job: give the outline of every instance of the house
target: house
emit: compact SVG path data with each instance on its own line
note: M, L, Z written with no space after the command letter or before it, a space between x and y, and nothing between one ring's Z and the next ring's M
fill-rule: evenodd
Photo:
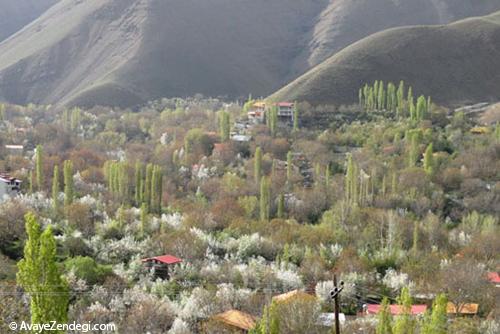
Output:
M294 118L294 108L295 104L290 102L280 102L276 104L278 108L277 112L278 120L283 123L288 123L293 124Z
M478 312L479 305L478 304L470 303L464 304L457 308L457 307L454 303L448 302L447 307L447 314L452 315L469 315L473 316L477 314Z
M301 300L314 300L317 298L316 297L303 291L299 290L294 290L289 292L275 296L272 298L273 302L281 303L292 302L290 301Z
M256 319L252 315L236 310L228 310L228 311L215 315L211 319L224 325L229 330L234 333L247 333L256 326Z
M155 276L164 279L168 279L169 277L168 271L169 267L182 262L182 260L172 255L164 255L150 258L142 259L141 261L146 264L146 268L154 271Z
M487 275L489 282L493 284L498 288L500 287L500 274L497 272L489 272Z
M3 173L0 173L0 200L7 196L8 197L17 195L20 191L22 189L20 189L22 181L16 178L11 177L7 174Z
M260 124L264 122L265 118L266 106L265 102L261 101L257 101L250 107L247 113L248 118L252 123L256 124Z
M366 304L365 306L366 314L371 315L375 315L379 313L382 309L382 305L376 304ZM421 304L423 305L412 305L411 308L411 314L414 315L423 315L427 310L427 305ZM404 311L403 307L400 305L389 305L390 313L393 315L399 315L403 313Z
M255 124L260 124L264 122L266 113L268 109L275 106L277 109L277 113L278 121L282 123L289 124L293 124L294 118L294 110L295 104L290 102L279 102L275 104L267 104L263 101L257 101L250 107L247 113L248 119Z

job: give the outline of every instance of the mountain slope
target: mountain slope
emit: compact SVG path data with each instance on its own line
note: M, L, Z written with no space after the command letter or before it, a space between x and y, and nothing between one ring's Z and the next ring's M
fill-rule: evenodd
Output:
M343 104L356 102L358 90L364 83L380 80L397 82L403 80L412 85L417 93L433 96L435 101L445 104L455 104L464 102L500 99L500 22L500 12L488 16L467 19L443 26L418 26L390 29L370 36L344 49L272 95L270 98L284 100L304 100L316 104Z
M251 93L255 96L267 95L305 72L338 49L382 27L411 23L447 21L471 13L487 11L496 6L500 10L500 2L496 0L461 0L460 11L454 0L184 0L61 0L28 26L0 44L0 99L21 104L27 103L132 106L148 100L166 96L186 96L198 93L213 96L243 97ZM463 5L475 1L475 6Z
M371 34L394 27L416 25L446 24L450 22L473 16L482 16L500 10L500 1L496 0L371 0L337 0L331 2L321 14L318 23L313 31L309 49L307 53L307 63L311 66L316 65L343 48Z
M39 16L58 0L0 0L0 42L16 32Z

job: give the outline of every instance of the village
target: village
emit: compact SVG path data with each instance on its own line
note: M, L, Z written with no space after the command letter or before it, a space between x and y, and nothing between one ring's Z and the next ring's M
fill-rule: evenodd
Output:
M498 271L498 178L496 157L481 154L482 164L474 164L480 153L498 144L498 124L479 122L462 108L453 116L436 106L427 119L417 123L390 115L387 109L360 113L358 105L336 111L345 124L335 121L319 129L305 127L310 106L293 102L270 103L250 98L244 105L213 100L158 100L137 112L99 107L90 110L70 109L63 112L44 107L3 105L0 189L1 289L5 296L0 311L4 319L28 313L20 290L14 287L16 262L23 257L24 214L34 211L42 227L54 226L63 275L73 294L69 316L88 321L110 320L139 333L332 333L338 325L341 333L381 333L378 324L397 327L403 320L415 328L424 328L440 311L451 334L458 328L483 328L495 332L500 278ZM427 155L429 144L434 142L434 151ZM463 138L454 143L458 130Z

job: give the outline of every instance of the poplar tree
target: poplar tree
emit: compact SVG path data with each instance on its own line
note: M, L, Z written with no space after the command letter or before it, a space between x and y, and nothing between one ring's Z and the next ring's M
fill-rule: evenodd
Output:
M384 82L382 81L379 82L378 95L378 109L380 110L384 109L385 103L385 91Z
M262 170L261 172L262 160L262 151L260 147L257 147L255 152L254 159L254 173L255 183L258 184L260 183L261 178L262 174L261 176Z
M36 178L37 190L40 191L42 190L43 186L44 177L43 172L43 149L41 145L37 145L36 147L35 162Z
M265 221L269 220L270 216L270 200L271 196L270 189L270 183L268 178L263 176L260 182L260 220Z
M273 105L270 110L269 128L270 128L271 135L274 137L276 136L277 129L278 113L278 107L275 105Z
M55 213L57 213L59 209L59 194L60 190L59 177L59 169L57 165L54 166L54 167L52 183L52 189L53 209Z
M404 115L405 103L404 98L404 94L405 88L404 81L400 81L397 92L397 113L399 117L403 117Z
M408 166L410 167L414 167L419 155L419 132L415 130L412 130L407 133L407 137L409 142L408 157Z
M148 229L148 208L146 203L144 203L141 205L140 212L140 219L141 223L140 228L140 235L142 239L144 237L146 232Z
M67 316L69 300L69 290L67 284L62 278L57 266L56 259L56 244L50 224L43 232L33 213L29 213L25 215L26 229L28 237L24 249L24 258L18 262L17 284L23 288L30 298L31 324L47 324L52 322L61 323L67 323Z
M143 196L144 202L147 206L149 209L151 206L151 192L152 186L153 168L154 170L153 163L152 165L151 163L147 165L146 170L146 174L144 190L144 194Z
M393 329L393 334L415 334L415 321L412 317L411 310L413 302L407 287L404 287L401 292L401 294L398 299L398 303L402 310L402 313L395 319Z
M292 164L292 153L290 150L287 154L287 182L291 182L292 172L293 165Z
M73 203L74 195L73 171L73 165L71 161L67 159L64 163L63 171L64 177L64 185L65 199L64 203L66 207L67 206Z
M285 202L285 197L283 193L281 193L278 198L277 216L279 218L284 218Z
M381 309L378 315L378 321L376 329L376 334L392 334L392 318L389 306L389 301L387 297L385 297L381 305Z
M424 155L424 159L423 164L424 162L424 168L425 172L429 175L433 175L434 171L434 164L433 149L433 145L431 142L426 149Z
M294 102L293 111L293 131L296 132L299 130L299 112L297 104L297 102Z
M151 211L157 213L161 213L162 187L162 172L159 166L155 165L153 168L151 183Z
M423 320L420 333L423 334L447 334L447 298L445 294L439 294L435 299L433 303L432 309L432 313L426 315Z
M330 186L330 177L331 175L330 164L327 164L325 170L325 186L328 187Z
M143 173L143 166L141 162L137 160L135 167L135 204L138 206L142 203L143 187L144 186L143 179L144 178Z
M357 203L358 195L358 169L353 159L351 154L349 154L347 162L347 169L345 179L345 198L347 202L351 205Z
M417 99L416 114L416 118L417 120L421 120L425 118L426 117L427 109L427 103L426 98L422 95Z
M219 114L219 131L221 139L224 142L229 140L230 138L230 114L226 111L220 111Z
M34 184L33 178L33 174L31 170L28 173L28 190L29 194L32 194L33 192L33 182Z

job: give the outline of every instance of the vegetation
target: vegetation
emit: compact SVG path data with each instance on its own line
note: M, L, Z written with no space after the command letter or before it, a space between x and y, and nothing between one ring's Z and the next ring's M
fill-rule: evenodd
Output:
M165 99L149 103L136 111L99 107L69 111L55 107L5 105L3 126L9 129L27 127L29 131L1 131L0 142L26 142L26 152L20 157L0 149L0 164L5 171L23 181L21 195L0 202L0 278L2 287L12 287L18 261L17 288L0 309L0 319L61 319L116 323L119 328L131 328L135 332L195 333L210 317L233 308L257 317L256 334L268 329L281 333L329 333L332 329L316 325L319 314L333 311L329 295L334 271L346 284L340 296L342 312L353 316L362 312L362 304L383 304L378 316L359 316L343 325L343 333L357 333L361 327L368 333L455 333L458 328L476 328L485 333L495 333L496 288L487 280L487 273L497 270L499 237L498 205L499 187L498 125L480 125L485 131L471 131L479 126L477 118L461 113L452 113L436 104L422 112L423 99L415 99L415 118L405 106L411 103L406 86L377 82L376 109L365 111L363 105L314 107L300 102L300 129L277 121L273 131L266 123L244 127L246 114L241 106L212 99ZM168 277L161 271L152 272L140 260L166 254L181 258L183 263L168 267ZM315 295L310 302L275 305L271 297L297 289L310 291L314 287ZM447 301L462 309L468 303L480 304L476 318L446 317ZM249 142L239 142L227 137L227 126L222 119L230 120L230 128L252 138ZM411 304L427 304L429 311L419 319L411 315ZM398 303L405 312L391 317L388 305ZM42 292L57 293L60 298L45 300ZM224 333L218 325L210 323L211 332ZM22 303L23 297L31 297L29 309ZM329 114L320 122L314 117ZM54 303L49 312L44 303ZM37 177L43 175L40 188Z

